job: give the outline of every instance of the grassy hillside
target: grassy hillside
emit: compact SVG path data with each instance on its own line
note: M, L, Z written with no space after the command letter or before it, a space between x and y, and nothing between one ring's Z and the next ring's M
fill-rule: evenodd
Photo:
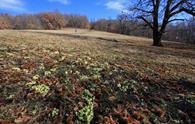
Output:
M148 39L95 31L85 30L79 29L76 34L72 28L58 31L28 30L17 31L7 30L0 31L0 123L61 123L61 122L70 124L77 123L112 124L127 124L152 123L195 123L195 46L171 42L164 42L165 46L161 48L151 46L152 42Z

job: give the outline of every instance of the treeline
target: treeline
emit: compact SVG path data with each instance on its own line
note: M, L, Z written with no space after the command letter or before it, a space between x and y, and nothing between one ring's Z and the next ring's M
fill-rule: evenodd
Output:
M61 29L67 27L87 28L89 28L90 24L87 17L85 16L68 14L64 15L60 13L56 12L48 12L46 13L41 13L32 15L30 14L26 14L14 16L12 16L8 14L0 14L0 29L37 29L54 30Z
M26 14L14 16L7 14L0 14L0 29L40 29L55 30L64 28L69 27L80 28L84 28L97 30L110 32L129 35L140 36L145 37L152 38L152 33L151 29L146 26L143 22L135 20L129 19L126 15L122 14L117 17L117 19L100 19L95 21L89 22L88 18L85 16L69 14L63 14L56 12L44 12L46 13L41 13L32 15L30 14ZM195 45L195 19L191 19L190 21L180 22L181 23L170 24L167 28L166 32L163 38L164 40L177 41L181 42L194 43Z
M116 20L108 19L101 19L97 21L91 23L91 28L95 30L105 31L110 32L122 34L137 36L152 38L152 30L148 27L144 24L146 23L137 20L133 20L129 19L124 15L120 15ZM164 36L163 35L163 40L167 40L174 41L190 43L195 44L195 19L191 18L193 19L191 19L187 21L170 24L167 27L167 29Z

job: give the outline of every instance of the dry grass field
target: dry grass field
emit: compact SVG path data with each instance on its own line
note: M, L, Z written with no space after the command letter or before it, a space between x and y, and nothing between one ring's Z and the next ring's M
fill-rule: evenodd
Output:
M195 123L195 46L191 45L165 41L164 43L165 47L157 47L151 46L152 42L150 39L128 36L96 31L78 29L75 34L75 29L66 29L62 30L50 30L46 31L40 30L0 30L0 124L9 124L13 123L20 124L56 124L60 123L75 124L86 123L101 124L135 124L166 123L170 124L185 123Z

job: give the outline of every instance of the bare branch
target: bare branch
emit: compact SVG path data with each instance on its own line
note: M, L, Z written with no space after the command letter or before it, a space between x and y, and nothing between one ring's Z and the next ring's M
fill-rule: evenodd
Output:
M160 30L161 33L164 33L166 26L169 22L168 19L169 21L170 15L170 8L172 1L173 0L167 0L165 11L164 16L163 22Z
M182 11L187 13L193 16L195 16L195 9L189 10L191 9L182 8Z
M153 27L152 22L148 21L148 20L141 16L139 18L143 20L149 27L153 29Z
M182 0L176 4L176 5L169 10L172 12L184 3L186 2L186 0Z
M139 11L146 13L153 13L153 11L149 11L141 8L133 8L136 12L136 10Z
M170 23L174 21L185 21L185 19L171 19L173 20L169 20L168 23Z
M189 10L191 9L182 8L170 14L171 17L183 12L184 12L193 16L195 16L195 9Z

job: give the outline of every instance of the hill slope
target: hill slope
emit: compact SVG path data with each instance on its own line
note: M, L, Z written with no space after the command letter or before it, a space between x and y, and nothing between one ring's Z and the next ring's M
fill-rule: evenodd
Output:
M165 47L161 48L151 46L151 41L147 39L95 31L81 30L74 34L74 29L67 29L58 31L35 31L31 30L15 31L8 30L0 31L0 123L56 123L65 122L71 124L71 122L78 123L82 121L96 123L105 123L114 124L118 122L122 124L127 123L195 123L195 78L195 47L193 46L177 43L165 42Z

